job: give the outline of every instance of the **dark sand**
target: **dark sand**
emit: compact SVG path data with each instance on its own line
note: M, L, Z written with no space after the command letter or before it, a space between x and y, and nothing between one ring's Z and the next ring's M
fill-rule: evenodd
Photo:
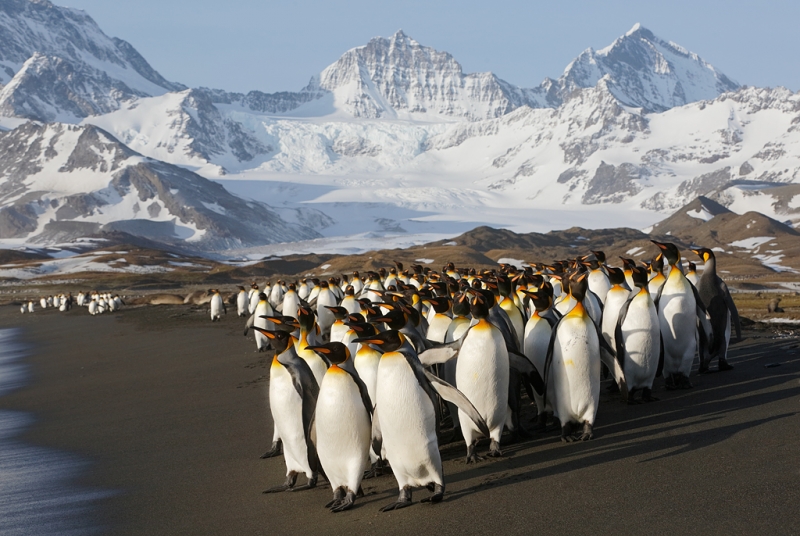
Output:
M507 458L466 466L463 443L443 448L447 495L440 505L419 504L388 514L377 509L396 498L396 484L391 475L363 482L366 494L349 513L331 514L323 507L332 494L326 485L311 491L263 496L260 490L284 481L283 458L259 460L272 438L267 402L267 355L255 353L252 338L242 338L243 321L231 314L213 325L204 310L179 305L128 309L116 314L90 317L83 308L65 314L49 310L21 316L15 306L0 309L1 327L21 326L34 348L28 361L32 366L32 382L26 387L0 399L0 408L32 412L39 420L20 440L86 456L92 463L77 485L116 492L90 513L87 523L114 534L281 534L294 533L401 534L660 533L797 533L800 520L800 357L799 338L749 330L745 341L732 349L734 371L693 377L694 390L667 393L658 379L655 393L662 401L630 408L603 394L593 442L562 445L554 434L503 448ZM415 503L429 494L425 489L414 492Z

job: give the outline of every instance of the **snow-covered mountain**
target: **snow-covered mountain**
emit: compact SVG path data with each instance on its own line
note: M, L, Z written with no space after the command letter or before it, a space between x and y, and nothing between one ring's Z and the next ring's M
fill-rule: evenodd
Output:
M559 96L561 101L575 89L594 87L603 77L608 77L610 90L621 103L633 107L640 107L647 111L658 112L697 101L713 99L723 93L735 90L740 86L695 54L674 43L664 41L637 23L631 30L604 49L597 51L589 48L569 64L560 78L552 83L546 80L541 87L546 87Z
M649 226L701 194L737 212L757 210L782 221L800 222L800 95L787 90L742 87L691 52L658 37L638 24L603 50L584 50L557 79L548 78L536 88L519 88L488 73L466 73L451 54L424 46L401 31L347 51L299 91L242 94L204 88L190 89L163 79L129 44L106 36L84 12L54 6L45 0L0 0L0 91L0 125L14 129L2 138L8 154L0 155L0 237L53 238L44 228L74 229L77 222L113 228L115 220L145 236L156 232L140 220L173 221L199 240L206 216L219 221L205 247L230 247L311 237L318 231L329 237L358 233L457 233L482 223L525 231L572 227ZM149 212L132 187L110 200L104 192L116 191L124 176L143 166L159 181L185 180L195 186L156 187L162 212ZM125 155L87 168L59 161L88 144L92 151ZM173 189L198 191L192 202L169 200ZM50 139L61 139L57 156L49 155ZM189 217L177 205L186 202L194 208ZM241 231L241 245L227 240ZM242 227L220 217L235 215ZM50 124L21 124L31 118ZM79 141L88 135L102 141Z
M296 240L320 236L307 225L288 224L283 218L264 204L245 201L229 193L221 186L186 169L145 157L131 150L104 131L94 126L73 126L60 123L41 125L29 122L10 132L0 133L0 204L0 235L7 238L28 237L34 243L58 243L107 231L121 231L153 238L166 243L185 241L196 249L215 249L247 246L282 241L289 237Z
M47 0L0 0L0 83L4 86L0 94L0 114L44 121L64 120L70 121L115 110L122 103L138 97L152 96L184 89L182 85L166 81L127 41L106 36L91 18L83 11L56 6Z

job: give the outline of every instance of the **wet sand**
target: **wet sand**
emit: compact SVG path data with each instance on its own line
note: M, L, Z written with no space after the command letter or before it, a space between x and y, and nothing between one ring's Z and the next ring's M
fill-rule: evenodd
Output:
M391 475L363 482L366 494L349 513L331 514L323 507L332 494L326 485L311 491L263 496L260 490L284 481L283 458L259 460L271 439L272 428L266 399L268 355L255 353L252 337L242 338L243 320L230 314L212 325L205 311L180 305L127 309L117 314L91 317L82 309L64 314L49 310L23 316L12 306L0 308L0 327L22 327L25 338L32 343L30 384L0 399L0 409L26 411L38 420L17 440L82 456L91 462L75 486L112 492L86 513L86 524L109 534L288 534L292 533L373 534L519 534L565 532L573 534L616 533L796 533L800 516L800 338L775 336L772 332L746 331L747 340L732 348L733 371L692 377L695 389L668 393L658 379L654 394L662 401L629 407L604 393L595 427L595 441L563 446L554 433L504 447L505 458L465 466L463 442L443 447L447 493L441 505L420 504L388 514L377 509L396 498L396 483ZM429 494L425 489L414 493L415 502Z

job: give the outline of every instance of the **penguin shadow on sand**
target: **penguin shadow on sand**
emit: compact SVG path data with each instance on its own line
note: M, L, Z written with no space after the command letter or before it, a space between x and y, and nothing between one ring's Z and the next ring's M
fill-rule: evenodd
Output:
M597 437L594 441L562 445L556 433L537 435L532 439L502 446L506 457L473 466L463 464L463 443L444 445L442 454L447 482L451 485L446 500L451 501L489 489L560 474L633 457L640 458L639 463L648 463L689 453L711 447L729 439L741 431L797 416L798 412L787 412L723 424L725 418L738 412L800 396L800 345L797 338L768 342L758 337L732 347L729 359L735 367L734 371L696 376L697 362L693 373L694 389L668 392L663 390L663 379L658 383L661 400L652 404L629 406L622 404L617 397L601 402L598 418ZM480 481L459 491L458 483L474 480ZM766 365L778 362L781 366L773 368Z

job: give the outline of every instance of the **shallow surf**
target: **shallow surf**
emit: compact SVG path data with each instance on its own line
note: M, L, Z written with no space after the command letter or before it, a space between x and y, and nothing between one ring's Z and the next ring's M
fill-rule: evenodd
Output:
M93 534L103 530L95 521L98 501L110 496L111 492L74 485L74 481L89 468L90 461L80 456L45 447L30 445L18 439L35 421L35 416L28 413L0 409L0 535L72 535ZM28 378L28 367L22 360L30 349L21 341L20 329L0 329L0 397L24 386Z

